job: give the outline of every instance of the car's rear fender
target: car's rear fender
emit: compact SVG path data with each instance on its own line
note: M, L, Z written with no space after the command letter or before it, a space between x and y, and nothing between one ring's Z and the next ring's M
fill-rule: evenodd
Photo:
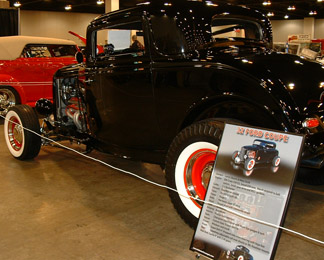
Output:
M241 73L236 70L232 71L226 69L221 71L228 75L220 77L220 72L219 68L215 73L213 78L217 80L211 82L210 88L214 91L208 97L194 102L192 106L188 110L187 114L180 127L181 129L197 121L207 118L227 118L236 120L248 124L264 127L274 128L279 130L296 132L299 126L301 119L299 112L293 100L286 90L282 83L278 80L260 80L251 75L247 75L245 72ZM231 80L226 81L221 81L221 79L230 76Z
M227 122L233 122L252 125L257 126L271 128L281 130L286 130L285 128L289 127L291 130L292 126L283 115L274 114L274 112L265 107L260 104L256 104L245 98L238 96L227 95L229 96L216 96L207 101L202 104L200 104L193 108L191 110L187 115L181 126L181 129L191 124L196 121L198 121L209 118L216 118L222 121Z

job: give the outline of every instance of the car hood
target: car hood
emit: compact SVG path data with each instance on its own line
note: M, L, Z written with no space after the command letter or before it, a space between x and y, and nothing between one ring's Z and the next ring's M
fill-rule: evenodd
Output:
M299 56L284 53L280 53L261 47L248 47L240 48L234 46L226 48L211 48L203 54L207 59L213 57L216 62L231 66L240 71L246 73L267 85L268 88L272 88L273 93L277 92L279 97L282 92L282 88L285 88L292 97L299 109L304 110L311 102L321 103L321 99L324 95L324 66L320 63L307 60Z
M58 78L59 77L80 77L80 74L84 74L81 72L84 72L85 68L85 64L83 63L77 63L79 64L74 64L68 65L58 70L57 71L54 76L54 77Z

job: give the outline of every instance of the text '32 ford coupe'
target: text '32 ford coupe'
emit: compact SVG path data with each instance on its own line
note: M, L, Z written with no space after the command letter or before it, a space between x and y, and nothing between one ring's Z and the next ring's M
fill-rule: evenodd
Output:
M9 110L4 125L7 145L13 156L21 160L34 158L38 154L42 143L47 144L40 137L20 128L20 124L54 140L73 140L87 145L88 150L95 149L116 155L159 164L165 169L167 184L183 194L192 196L188 199L170 190L170 197L177 211L189 225L195 227L202 203L196 199L204 199L206 190L217 152L225 122L232 122L307 135L301 165L320 169L323 165L323 114L324 69L322 65L289 54L277 53L272 50L272 29L269 20L259 12L245 8L228 5L214 4L210 1L175 1L163 2L155 0L131 8L102 15L91 22L87 29L86 62L61 68L55 75L53 89L54 103L42 99L37 102L36 109L43 117L44 127L40 128L38 119L34 111L27 105L15 106ZM133 47L131 38L138 38L141 48ZM97 45L103 45L104 52L98 51Z

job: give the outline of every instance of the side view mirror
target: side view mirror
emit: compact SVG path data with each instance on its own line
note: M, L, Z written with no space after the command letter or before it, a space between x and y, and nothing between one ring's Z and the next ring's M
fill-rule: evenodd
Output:
M77 52L75 55L75 58L78 63L82 63L84 59L83 54L81 52Z

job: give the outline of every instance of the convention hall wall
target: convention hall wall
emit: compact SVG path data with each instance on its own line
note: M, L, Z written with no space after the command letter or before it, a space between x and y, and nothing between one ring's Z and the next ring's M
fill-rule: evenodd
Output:
M97 14L71 13L63 12L26 11L22 10L21 13L20 31L21 35L53 37L73 40L78 43L78 39L68 33L69 30L77 33L83 36L85 36L87 24L92 20L99 15ZM304 34L304 20L272 20L274 38L274 42L283 42L287 41L288 35L295 34ZM324 19L315 19L314 26L314 38L324 38Z
M283 42L287 41L288 35L296 34L300 34L307 33L304 31L305 25L304 27L305 20L299 19L301 20L276 20L272 21L274 42ZM320 39L324 39L324 19L315 19L314 22L314 38Z
M72 31L82 36L86 37L86 29L88 25L99 14L79 13L52 12L38 11L23 11L23 9L20 13L20 34L22 35L35 36L50 37L66 39L72 40L81 45L78 38L68 33L68 31Z

